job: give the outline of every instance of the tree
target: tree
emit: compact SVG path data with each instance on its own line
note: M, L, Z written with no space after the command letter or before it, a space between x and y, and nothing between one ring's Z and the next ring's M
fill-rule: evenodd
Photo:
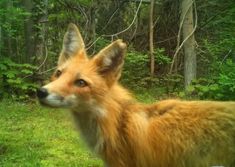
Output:
M0 24L0 59L2 56L2 28Z
M25 42L26 50L25 48L26 53L25 58L25 62L30 62L30 60L34 53L34 41L33 36L34 38L33 29L33 23L34 25L33 20L32 15L31 15L33 7L33 2L30 0L24 0L23 3L24 1L24 6L27 12L31 14L28 15L26 22L25 20L25 29L24 27L25 33Z
M150 7L149 25L149 41L150 57L150 73L152 77L154 74L155 65L154 61L155 63L154 54L154 50L153 35L153 30L154 28L153 23L154 3L155 0L151 0Z
M7 45L7 53L12 56L15 56L13 50L13 45L12 34L8 32L6 35L4 43L5 41ZM13 2L14 1L10 0L6 2L6 8L10 10L9 11L13 8ZM6 16L5 20L6 19L11 18L10 12L8 12L7 14L6 12ZM10 19L9 20L9 28L11 28L12 24L12 20Z
M37 23L38 21L37 30L37 35L35 43L36 47L35 52L35 61L40 63L39 70L41 71L45 70L47 62L46 64L46 62L48 57L47 48L47 27L48 29L46 22L47 24L48 16L48 0L44 0L40 2L40 4L35 10L41 14L37 15Z
M194 28L193 9L193 0L182 0L181 5L181 12L182 32L182 36L184 40L183 51L184 49L184 70L185 84L185 88L186 88L191 84L192 80L196 79L196 54L195 47Z

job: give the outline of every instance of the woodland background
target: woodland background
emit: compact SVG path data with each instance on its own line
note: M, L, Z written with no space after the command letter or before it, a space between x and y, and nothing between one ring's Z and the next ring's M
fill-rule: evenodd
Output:
M26 101L35 97L35 91L51 74L55 68L58 56L62 46L63 36L69 23L74 23L78 25L83 36L89 54L93 55L112 41L119 38L123 39L128 45L128 50L121 82L127 87L136 92L151 93L158 99L168 97L174 97L222 100L235 100L235 0L211 0L207 1L199 0L79 0L0 0L0 97Z

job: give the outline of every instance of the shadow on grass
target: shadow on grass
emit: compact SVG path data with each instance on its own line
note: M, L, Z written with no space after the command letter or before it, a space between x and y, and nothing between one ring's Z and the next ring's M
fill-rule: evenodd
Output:
M8 146L3 144L0 144L0 156L1 156L7 153L8 149Z

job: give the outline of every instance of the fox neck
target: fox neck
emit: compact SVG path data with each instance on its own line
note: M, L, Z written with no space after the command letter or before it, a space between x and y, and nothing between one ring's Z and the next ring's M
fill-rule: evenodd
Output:
M118 85L114 85L109 92L109 93L102 101L87 105L82 107L78 109L73 109L72 112L75 119L75 123L77 124L82 136L89 146L95 153L100 154L104 150L106 145L108 144L113 146L117 145L118 137L118 130L120 119L122 112L124 112L124 108L128 103L132 103L134 100L128 91Z

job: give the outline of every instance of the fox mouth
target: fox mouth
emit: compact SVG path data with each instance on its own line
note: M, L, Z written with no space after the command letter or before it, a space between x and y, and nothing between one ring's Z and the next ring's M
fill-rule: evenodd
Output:
M57 108L68 108L72 107L75 102L76 97L74 95L66 96L66 97L59 95L55 93L50 93L44 88L43 88L39 90L38 89L37 93L40 104L41 104L48 107Z
M39 99L39 103L43 106L53 108L60 108L57 106L53 106L49 104L44 100Z
M41 99L39 99L40 104L44 105L43 106L55 108L62 108L60 107L66 108L70 105L69 104L67 101L66 103L63 97L56 96L50 97L50 94L48 97Z
M73 104L65 98L61 96L59 96L55 94L49 94L47 97L43 98L39 98L39 100L40 104L41 104L48 107L57 108L67 108Z

